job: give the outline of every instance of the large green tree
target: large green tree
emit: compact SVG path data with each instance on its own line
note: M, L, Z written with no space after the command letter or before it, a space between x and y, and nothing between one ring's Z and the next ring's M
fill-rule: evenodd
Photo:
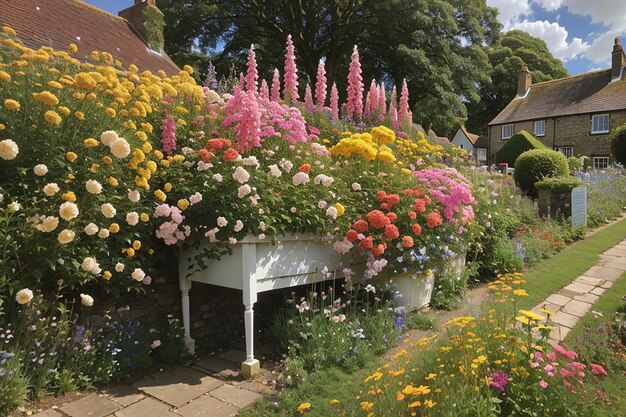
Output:
M531 72L533 83L566 77L568 73L564 67L562 61L554 57L543 40L520 30L512 30L501 36L495 45L485 48L492 68L489 73L489 81L480 86L480 100L470 100L468 107L468 119L465 124L469 131L481 134L487 134L487 125L498 113L504 109L517 93L519 71L523 66L527 66Z
M177 63L190 63L202 71L210 56L223 75L233 63L239 71L244 69L245 55L250 44L255 44L262 76L269 78L274 67L282 70L286 35L292 34L297 52L301 80L314 82L318 60L325 59L329 82L335 81L343 92L353 44L359 46L366 86L374 78L386 81L388 89L394 84L399 87L403 78L407 79L415 121L442 134L448 133L467 117L466 102L479 100L478 86L487 84L490 65L483 46L493 44L498 38L501 27L497 20L497 10L486 6L485 0L241 0L190 2L186 0L159 0L159 6L164 13L167 25L165 30L166 50Z

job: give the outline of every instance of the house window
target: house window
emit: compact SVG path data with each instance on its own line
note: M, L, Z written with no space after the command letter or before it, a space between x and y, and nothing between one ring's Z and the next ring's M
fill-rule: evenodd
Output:
M609 114L600 114L598 115L593 115L591 125L591 134L603 134L609 132Z
M604 169L608 168L609 164L609 157L594 157L593 160L593 168L596 169Z
M564 154L568 158L573 156L573 146L567 146L563 147L558 147L554 150L556 150Z
M545 136L545 120L536 120L538 121L534 121L533 128L533 132L535 136Z
M502 128L502 133L501 137L504 141L504 139L509 139L513 134L513 124L509 124L507 125L503 125Z
M486 161L487 159L487 149L483 148L477 148L476 151L476 159L479 161Z

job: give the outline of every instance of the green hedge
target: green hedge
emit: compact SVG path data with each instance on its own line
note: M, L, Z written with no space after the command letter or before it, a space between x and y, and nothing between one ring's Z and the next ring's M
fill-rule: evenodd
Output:
M516 161L514 176L515 181L522 191L532 196L537 196L537 191L535 188L535 183L549 177L565 177L569 175L569 168L566 157L560 152L548 149L536 149L527 151L520 155Z
M578 178L574 177L567 176L569 177L556 177L546 178L535 183L534 185L535 189L540 190L549 190L556 193L561 193L571 191L572 189L583 185L583 181Z
M614 157L616 161L623 165L626 165L626 124L619 127L610 135L609 139L611 143L611 152Z
M497 151L495 155L495 164L506 163L510 166L514 166L517 159L521 154L529 150L536 149L545 149L545 147L538 139L528 132L524 130L521 130L510 138L507 141L502 148Z

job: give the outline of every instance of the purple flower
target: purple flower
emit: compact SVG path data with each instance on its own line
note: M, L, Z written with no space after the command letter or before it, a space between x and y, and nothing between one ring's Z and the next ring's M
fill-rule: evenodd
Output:
M396 319L394 327L396 329L402 329L404 324L404 320L405 320L403 316L398 316Z
M490 375L490 383L489 381L490 386L497 389L502 392L506 392L506 386L508 382L508 376L502 371L500 370Z

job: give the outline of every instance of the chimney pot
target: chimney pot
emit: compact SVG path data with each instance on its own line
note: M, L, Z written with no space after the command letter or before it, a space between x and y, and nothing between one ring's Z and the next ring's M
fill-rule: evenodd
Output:
M520 97L524 96L532 84L532 76L530 71L527 66L523 66L519 72L518 87L517 96Z
M614 45L612 53L612 59L611 76L612 80L616 80L620 78L622 74L622 69L626 64L626 57L622 46L619 37L616 37L614 41Z

